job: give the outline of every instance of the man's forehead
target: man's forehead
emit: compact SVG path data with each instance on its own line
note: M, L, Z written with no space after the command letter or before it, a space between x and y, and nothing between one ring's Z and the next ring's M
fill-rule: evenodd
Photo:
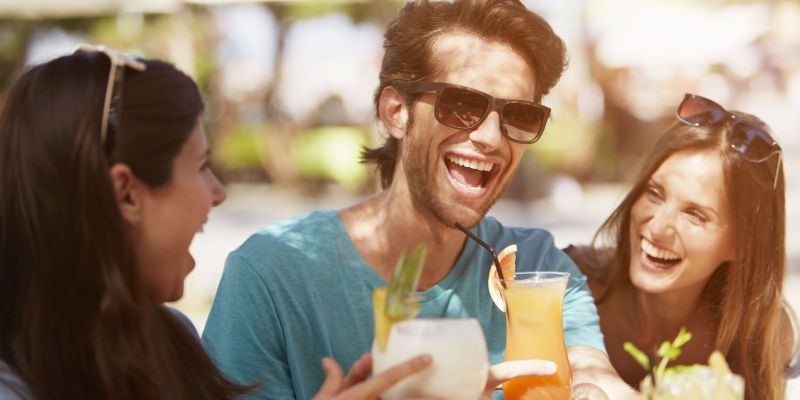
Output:
M490 86L503 82L519 87L532 87L535 81L533 69L520 53L507 44L495 41L490 41L473 34L464 32L450 32L442 35L433 42L432 49L433 60L436 66L437 79L456 78L460 82L449 82L462 84L468 86L480 83Z

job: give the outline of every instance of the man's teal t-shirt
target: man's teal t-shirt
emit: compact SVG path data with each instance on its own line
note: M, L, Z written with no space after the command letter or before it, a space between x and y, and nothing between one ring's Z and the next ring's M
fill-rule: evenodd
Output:
M230 377L242 383L263 382L255 397L310 399L325 381L320 359L326 356L333 357L346 371L364 353L370 351L373 338L372 292L375 288L387 286L387 282L368 266L349 238L336 211L317 211L303 218L290 220L267 227L256 233L228 256L220 285L203 334L206 347L222 371ZM511 244L517 244L517 271L538 270L566 271L571 274L562 309L566 346L585 345L605 351L596 308L584 278L569 257L555 247L550 233L539 229L505 227L492 217L486 217L472 231L499 251ZM468 239L457 262L445 278L431 289L421 293L419 318L476 318L480 320L487 342L491 365L502 361L505 347L505 315L495 307L489 295L487 284L491 255Z

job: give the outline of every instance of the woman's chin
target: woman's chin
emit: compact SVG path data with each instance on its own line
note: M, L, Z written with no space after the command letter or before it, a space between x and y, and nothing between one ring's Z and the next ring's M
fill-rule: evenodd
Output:
M180 300L183 296L184 290L184 286L182 282L179 286L174 288L168 295L164 296L165 299L161 302L168 302L166 303L176 302Z
M644 268L640 265L631 265L630 276L631 283L639 290L649 293L660 293L668 291L673 287L675 280L675 274L666 273L666 271L654 271L648 268Z

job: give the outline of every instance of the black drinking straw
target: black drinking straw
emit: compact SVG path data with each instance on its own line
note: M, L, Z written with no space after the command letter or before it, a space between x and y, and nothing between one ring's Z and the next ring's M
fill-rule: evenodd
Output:
M462 225L456 221L455 227L463 232L472 239L476 241L479 245L488 251L492 255L501 284L503 289L507 289L507 287L496 251L487 243L482 240L482 239L470 231Z
M656 363L658 360L658 358L648 351L646 354L647 355L650 367L650 374L652 378L653 389L654 388L655 389L657 385L656 372Z

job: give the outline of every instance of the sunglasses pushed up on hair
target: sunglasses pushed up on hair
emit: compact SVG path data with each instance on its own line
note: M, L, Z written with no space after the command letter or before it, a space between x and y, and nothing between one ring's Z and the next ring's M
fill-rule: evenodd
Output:
M110 68L103 106L100 137L106 153L109 153L113 145L120 118L121 104L125 69L128 68L141 72L145 71L146 65L141 61L131 56L102 45L81 44L74 52L100 53L109 58L110 64Z
M678 107L676 114L679 121L692 126L712 126L724 123L730 123L729 136L729 142L732 149L738 153L746 160L757 163L763 162L778 153L779 159L774 177L773 188L777 186L777 180L782 160L782 149L775 139L763 128L741 120L734 114L728 111L716 102L701 96L687 93Z
M411 83L407 88L410 94L436 91L436 96L434 111L434 116L439 123L455 129L466 130L479 126L486 118L492 110L497 110L500 118L500 128L503 136L514 142L529 144L536 142L542 135L550 112L549 108L540 104L522 100L499 99L475 89L454 84L426 81Z

